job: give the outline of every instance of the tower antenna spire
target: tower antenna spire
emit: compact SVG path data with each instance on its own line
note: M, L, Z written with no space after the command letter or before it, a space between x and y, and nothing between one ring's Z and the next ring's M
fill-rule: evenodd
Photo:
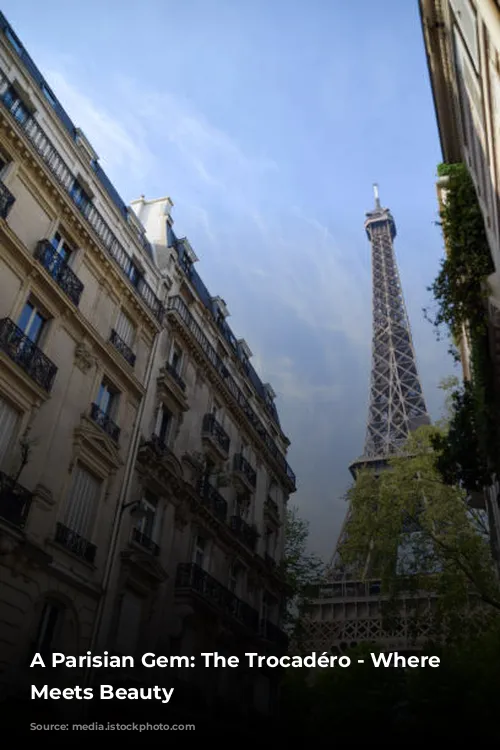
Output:
M380 209L381 207L379 195L379 191L378 184L374 182L373 186L373 190L375 199L375 203L376 209Z

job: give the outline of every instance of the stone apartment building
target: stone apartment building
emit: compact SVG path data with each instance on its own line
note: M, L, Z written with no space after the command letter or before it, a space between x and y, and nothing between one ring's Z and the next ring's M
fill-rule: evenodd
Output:
M188 240L174 234L170 199L139 200L126 207L99 164L99 158L81 130L75 127L5 18L0 14L0 687L4 697L23 690L33 680L27 669L32 653L103 651L134 655L145 650L189 655L204 651L235 653L242 647L261 652L287 647L281 625L285 588L279 565L284 549L284 515L289 494L295 490L295 477L285 458L289 442L281 429L271 386L262 383L251 364L251 350L230 331L225 301L210 295L195 268L197 258ZM180 670L178 680L191 683L206 696L245 696L264 711L269 704L273 681L263 674L220 680L216 690L208 672ZM98 676L88 672L77 675L87 685ZM70 677L63 672L56 679L76 684L74 670Z

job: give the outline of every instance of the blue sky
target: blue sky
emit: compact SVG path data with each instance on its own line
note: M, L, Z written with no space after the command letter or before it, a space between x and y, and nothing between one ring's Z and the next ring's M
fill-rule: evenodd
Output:
M373 205L372 182L379 182L382 203L390 207L397 223L396 249L425 394L432 417L439 418L443 401L438 382L454 371L444 343L438 343L421 310L431 300L426 288L436 274L443 247L437 221L435 174L440 152L416 1L385 0L383 7L369 0L311 0L307 5L297 0L174 0L131 2L86 0L85 5L49 0L4 0L2 9L70 115L89 137L104 167L124 199L172 197L176 232L188 236L200 259L198 269L213 295L221 295L229 306L234 333L247 339L262 377L273 384L284 429L291 439L290 462L298 477L299 490L293 499L310 523L312 547L329 558L346 509L342 497L350 482L347 465L362 452L368 403L371 323L370 250L363 228L364 215Z

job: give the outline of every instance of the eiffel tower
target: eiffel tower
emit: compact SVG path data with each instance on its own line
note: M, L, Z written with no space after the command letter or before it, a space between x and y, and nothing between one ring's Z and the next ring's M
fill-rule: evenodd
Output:
M387 469L389 460L402 451L411 431L430 422L418 374L414 349L396 261L393 242L396 236L396 226L390 210L381 206L377 185L374 185L375 208L366 214L365 229L371 245L373 290L373 327L370 399L365 444L362 456L354 461L349 467L355 481L359 469L367 468L377 473ZM329 651L364 641L375 641L391 649L404 650L407 646L407 624L403 618L397 631L386 631L381 614L380 581L371 579L369 553L366 561L363 579L355 578L342 564L339 554L343 543L350 514L349 509L340 535L327 578L319 588L318 597L311 602L306 627L309 650ZM422 620L419 636L425 640L429 623Z
M364 227L371 245L372 265L372 357L370 399L366 435L363 455L352 463L349 468L355 480L359 469L366 468L379 472L386 467L390 458L401 451L411 432L421 426L430 422L417 369L415 353L393 243L396 236L396 225L390 210L381 206L378 187L374 184L375 208L366 214ZM345 530L350 514L348 510L332 561L331 568L335 569L338 563L338 551L345 537Z
M373 328L370 400L366 436L363 456L351 464L350 469L354 477L361 466L383 466L391 456L400 452L411 431L430 421L428 415L417 368L409 321L405 305L393 244L396 233L396 226L389 209L381 207L377 185L374 185L375 208L366 215L365 228L372 249L372 312Z

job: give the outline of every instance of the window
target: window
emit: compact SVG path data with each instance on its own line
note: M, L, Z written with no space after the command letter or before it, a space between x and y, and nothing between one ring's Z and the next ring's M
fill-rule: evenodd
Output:
M275 532L271 529L267 527L265 534L264 542L265 544L265 553L272 557L273 557L275 553L276 543L276 536Z
M14 33L7 27L5 30L5 35L10 43L18 54L22 54L23 50L22 44Z
M82 538L88 540L101 493L101 481L95 477L81 466L77 466L73 472L63 524L69 529Z
M136 529L147 538L155 542L158 530L158 501L156 497L150 493L145 493L142 499L140 507L144 514L142 518L136 522Z
M143 598L131 591L125 591L120 606L120 613L116 638L116 650L125 655L130 655L134 654L137 646L143 614Z
M16 433L20 415L7 401L0 399L0 468L13 441Z
M10 111L19 124L23 125L28 119L30 115L30 111L16 90L13 86L9 86L3 95L3 100L5 105Z
M59 257L62 262L68 262L72 252L71 248L69 244L63 236L57 231L51 241L52 246L55 250L55 254Z
M212 405L211 412L212 416L218 421L221 422L222 420L221 407L219 403L214 399Z
M248 516L249 511L250 507L250 496L246 493L237 493L234 506L235 515L244 519Z
M126 314L121 310L118 317L115 330L120 339L128 346L132 347L135 337L136 330L134 324Z
M50 602L46 602L43 608L33 649L34 653L40 653L42 656L50 654L56 647L56 641L61 631L64 615L64 608L60 605Z
M157 423L155 433L161 442L167 445L171 432L171 428L173 421L173 416L163 404L159 408Z
M91 200L86 192L77 180L75 180L71 189L70 194L73 200L79 209L83 212L90 206Z
M232 593L237 594L238 590L239 578L239 571L238 566L234 564L230 566L229 572L229 576L228 587Z
M178 345L174 345L172 349L170 363L172 367L175 372L180 373L180 371L182 360L182 351Z
M109 383L105 378L101 384L96 402L96 404L102 413L113 419L116 415L118 407L119 397L119 393L116 388Z
M143 276L142 272L138 266L131 260L127 274L128 278L135 287L137 287Z
M19 317L17 324L18 326L23 332L34 344L38 344L43 330L47 322L47 318L41 313L34 301L28 301L25 305Z
M206 541L204 537L198 535L195 540L193 562L201 568L205 569L206 559Z
M53 94L48 87L44 84L42 84L42 91L45 97L49 103L52 107L56 107L57 106L57 102L54 95Z

